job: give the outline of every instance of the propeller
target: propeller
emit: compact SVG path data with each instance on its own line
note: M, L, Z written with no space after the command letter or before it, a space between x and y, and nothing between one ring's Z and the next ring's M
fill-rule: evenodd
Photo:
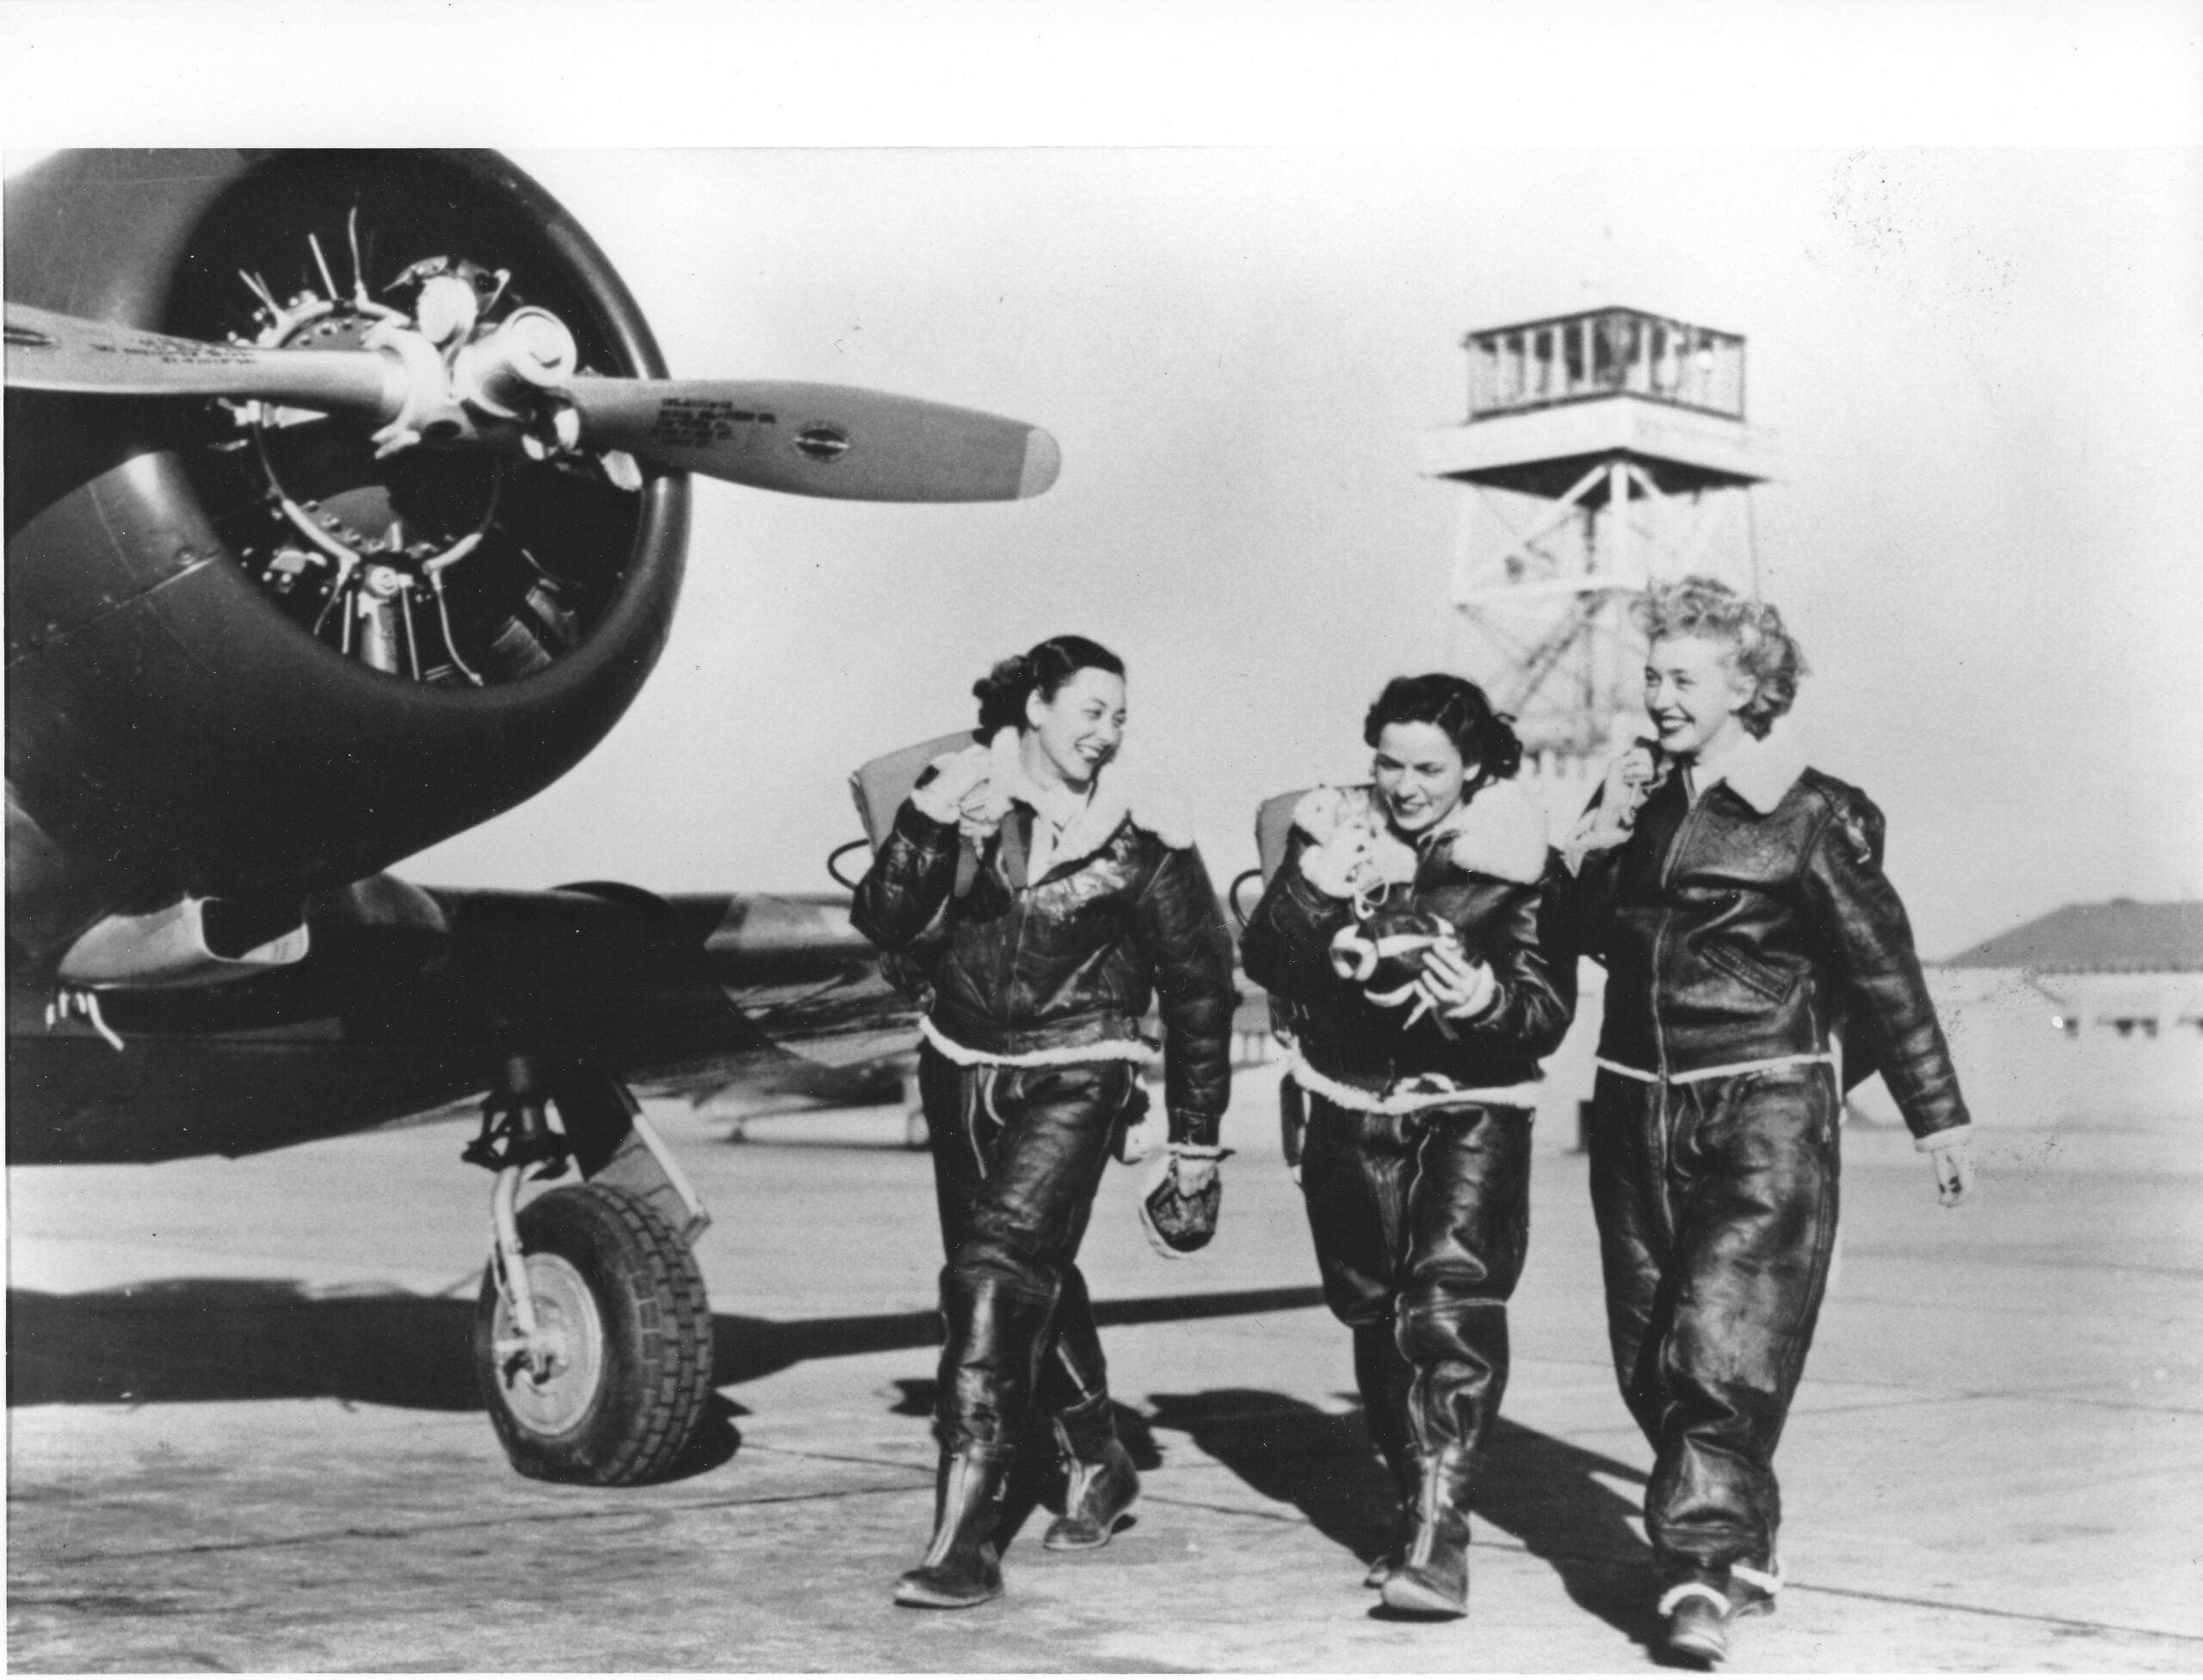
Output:
M405 396L401 365L379 352L289 350L179 337L50 312L9 301L5 306L4 332L7 386L51 392L131 397L170 396L264 400L293 406L396 417Z
M451 448L528 440L551 450L620 451L669 470L696 472L758 488L837 499L887 502L966 502L1021 499L1046 491L1059 472L1060 449L1046 430L985 412L855 387L782 381L637 380L576 374L571 336L554 315L525 308L447 354L412 325L386 322L367 335L367 349L298 350L201 341L98 322L9 302L5 306L6 383L13 388L132 398L176 397L243 400L371 418L386 454L424 442Z

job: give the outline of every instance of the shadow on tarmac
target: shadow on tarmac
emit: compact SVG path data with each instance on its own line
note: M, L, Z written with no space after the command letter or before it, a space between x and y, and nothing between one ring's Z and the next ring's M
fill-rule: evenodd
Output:
M270 1280L176 1279L110 1291L68 1295L12 1290L8 1293L8 1405L11 1406L321 1398L430 1410L478 1410L471 1349L473 1300L405 1294L314 1297L293 1282Z
M1268 1391L1225 1387L1188 1395L1160 1393L1151 1396L1154 1428L1182 1433L1266 1498L1295 1506L1320 1533L1366 1562L1379 1555L1389 1536L1392 1492L1358 1411L1343 1415L1326 1413L1294 1399Z
M145 1404L312 1398L446 1411L482 1409L472 1363L472 1300L407 1294L315 1297L292 1282L182 1278L115 1291L75 1294L9 1292L8 1405ZM714 1315L714 1388L742 1384L809 1360L933 1347L941 1339L937 1312L915 1312L779 1321L729 1314ZM1096 1302L1095 1317L1104 1325L1200 1319L1312 1306L1319 1291L1305 1287ZM1051 1441L1038 1441L1021 1457L1009 1489L1006 1534L1013 1537L1036 1508L1061 1509L1062 1479ZM740 1403L715 1393L698 1435L665 1479L684 1480L728 1463L740 1450ZM1141 1469L1162 1463L1147 1421L1128 1406L1115 1407L1120 1436ZM905 1380L896 1414L930 1417L935 1393L931 1380Z
M1600 1479L1604 1476L1640 1489L1646 1479L1644 1471L1515 1424L1503 1416L1491 1425L1472 1511L1516 1538L1530 1553L1551 1564L1574 1603L1649 1650L1660 1645L1663 1629L1655 1609L1654 1554L1633 1525L1642 1499L1623 1497Z
M1501 1418L1491 1426L1472 1511L1555 1568L1572 1601L1642 1646L1652 1646L1661 1631L1650 1590L1654 1556L1630 1522L1637 1505L1599 1480L1602 1475L1641 1486L1643 1472ZM1358 1410L1339 1416L1274 1392L1236 1388L1152 1396L1154 1428L1182 1432L1262 1496L1297 1508L1318 1531L1367 1563L1379 1555L1389 1540L1392 1507L1392 1486Z
M480 1410L472 1364L472 1300L414 1295L313 1296L293 1282L183 1278L121 1290L80 1294L9 1292L9 1406L322 1398L430 1410ZM1155 1394L1150 1416L1118 1405L1119 1435L1142 1470L1162 1465L1155 1430L1181 1433L1265 1497L1299 1510L1318 1531L1365 1561L1377 1556L1389 1536L1392 1492L1358 1411L1334 1415L1276 1392L1225 1387L1192 1394ZM1600 1479L1642 1485L1640 1471L1502 1418L1492 1428L1473 1510L1553 1566L1575 1603L1648 1646L1659 1633L1651 1606L1651 1553L1631 1525L1636 1505ZM783 1321L716 1314L714 1386L737 1385L811 1359L934 1347L941 1337L936 1313L915 1312ZM1103 1326L1293 1310L1320 1304L1320 1291L1312 1286L1096 1302L1095 1317ZM670 1479L682 1479L724 1465L740 1451L740 1403L715 1393L704 1427ZM1009 1490L1012 1535L1040 1504L1060 1505L1051 1443L1034 1442ZM902 1380L896 1415L930 1416L934 1383Z
M721 1386L752 1380L811 1359L935 1347L942 1338L938 1313L929 1311L782 1321L725 1314L715 1316L716 1350L714 1380ZM1321 1288L1311 1286L1095 1301L1095 1319L1101 1327L1197 1319L1293 1310L1321 1305Z
M337 1296L311 1294L295 1282L275 1280L176 1279L111 1291L72 1294L9 1291L9 1406L321 1398L430 1410L478 1411L471 1350L473 1300L399 1294ZM741 1384L810 1360L935 1346L941 1337L937 1313L929 1311L780 1321L725 1313L715 1315L714 1386ZM1312 1287L1189 1294L1095 1303L1095 1318L1103 1326L1293 1310L1317 1304L1320 1293Z

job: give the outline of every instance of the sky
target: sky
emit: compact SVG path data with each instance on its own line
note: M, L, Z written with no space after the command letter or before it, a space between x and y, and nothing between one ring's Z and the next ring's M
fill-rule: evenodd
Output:
M1813 664L1794 721L1814 763L1867 790L1890 818L1889 864L1929 956L1944 955L2070 900L2203 897L2203 151L2157 145L1953 146L1948 124L1851 114L1791 124L1719 54L1667 59L1660 99L1693 113L1749 103L1758 117L1717 136L1688 118L1645 133L1723 145L1619 144L1610 124L1555 125L1561 81L1521 125L1491 122L1492 62L1463 59L1460 124L1233 121L1091 119L1093 89L1067 97L1071 118L985 124L935 112L831 120L774 104L771 121L557 123L534 108L488 134L580 219L630 283L676 375L781 377L873 386L1001 411L1048 427L1064 454L1058 486L1014 506L892 508L806 501L698 479L685 599L659 670L624 722L559 786L404 865L419 880L525 886L615 876L661 890L822 888L825 854L858 832L845 778L866 757L968 723L970 684L994 658L1064 629L1099 638L1129 664L1132 729L1185 788L1219 883L1252 862L1252 811L1271 792L1363 773L1359 716L1385 677L1443 664L1453 641L1447 590L1460 487L1417 474L1417 436L1464 417L1465 330L1613 301L1746 335L1752 423L1778 450L1778 479L1754 492L1761 572ZM2193 101L2141 138L2198 138ZM1429 72L1398 58L1396 75L1427 100ZM1885 82L1923 67L1894 53Z
M1764 591L1787 615L1814 665L1795 721L1816 764L1867 789L1891 818L1890 866L1930 954L1945 954L2070 899L2203 896L2203 666L2197 493L2203 479L2203 162L2194 151L1825 150L1488 151L1109 150L520 153L629 276L677 374L766 374L878 386L1001 411L1049 427L1065 456L1058 487L1023 505L857 509L699 481L685 603L657 678L611 738L558 788L408 866L423 879L517 885L613 874L663 888L820 886L825 852L856 832L842 781L866 757L967 722L969 685L993 658L1066 628L1102 639L1129 663L1133 727L1186 788L1219 878L1251 862L1250 814L1268 793L1362 772L1360 713L1389 675L1444 664L1453 641L1447 588L1462 490L1416 472L1417 435L1464 418L1464 330L1609 300L1746 334L1751 424L1773 435L1780 478L1752 492Z

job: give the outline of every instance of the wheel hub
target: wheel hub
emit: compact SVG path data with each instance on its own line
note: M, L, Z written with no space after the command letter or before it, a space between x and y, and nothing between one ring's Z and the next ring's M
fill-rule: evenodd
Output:
M508 1306L500 1299L493 1329L502 1393L515 1418L533 1432L557 1436L574 1428L588 1412L604 1381L606 1343L602 1320L594 1297L577 1268L556 1254L534 1254L525 1261L539 1328L532 1344L516 1335Z

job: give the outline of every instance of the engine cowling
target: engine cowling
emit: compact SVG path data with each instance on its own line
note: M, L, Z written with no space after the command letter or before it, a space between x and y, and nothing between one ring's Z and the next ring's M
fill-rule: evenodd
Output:
M663 648L680 585L687 524L687 479L639 471L627 458L524 461L414 449L380 458L361 423L222 402L88 398L9 392L8 742L10 941L17 962L47 960L96 918L197 897L275 902L368 874L540 792L589 752L630 704ZM571 329L583 371L663 378L663 361L634 302L601 252L549 194L490 153L63 153L9 182L8 296L23 304L208 340L350 349L380 320L491 322L523 308L549 312Z

